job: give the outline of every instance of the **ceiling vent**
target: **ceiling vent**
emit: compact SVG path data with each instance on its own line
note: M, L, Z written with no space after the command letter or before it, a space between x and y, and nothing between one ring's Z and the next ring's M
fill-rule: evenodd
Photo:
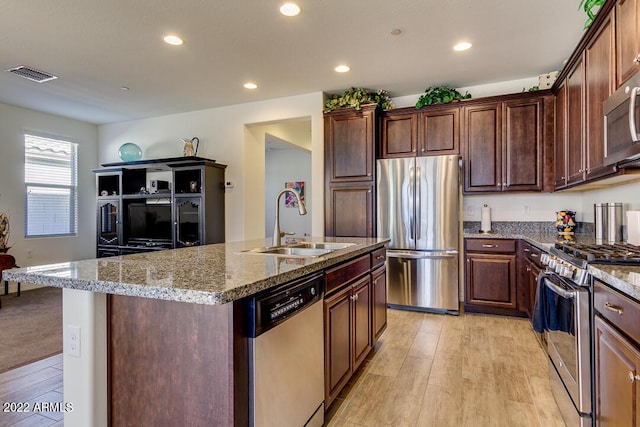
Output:
M46 82L52 80L59 78L54 75L25 66L21 66L14 68L6 70L6 71L17 75L27 79L33 81L40 83Z

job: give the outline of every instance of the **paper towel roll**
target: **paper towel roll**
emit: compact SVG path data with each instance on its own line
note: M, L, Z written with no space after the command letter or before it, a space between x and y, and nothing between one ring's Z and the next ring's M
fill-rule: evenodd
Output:
M627 235L628 233L627 243L634 245L640 245L640 211L630 210L626 212L627 220Z
M483 232L487 232L491 231L491 221L490 208L485 205L485 206L481 208L481 224L480 231Z

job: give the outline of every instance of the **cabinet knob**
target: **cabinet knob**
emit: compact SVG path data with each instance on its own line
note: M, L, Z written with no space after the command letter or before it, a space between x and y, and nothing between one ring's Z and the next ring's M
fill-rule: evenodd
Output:
M367 176L371 176L371 173L367 173Z
M502 185L499 183L495 185L498 187L499 187Z
M615 305L608 302L604 302L606 303L604 305L607 310L617 313L618 315L622 315L623 313L623 309L620 307Z
M633 371L629 371L628 376L630 383L633 383L637 381L640 381L640 375L635 375Z
M640 54L639 54L634 58L633 63L636 64L640 64Z
M507 187L507 183L506 182L502 184L504 187Z
M561 176L561 180L565 180L566 179L565 176Z

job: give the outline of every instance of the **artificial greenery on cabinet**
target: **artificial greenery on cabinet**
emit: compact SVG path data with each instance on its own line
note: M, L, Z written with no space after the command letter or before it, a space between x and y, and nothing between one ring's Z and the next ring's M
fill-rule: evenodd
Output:
M594 20L597 13L600 7L604 4L606 0L581 0L579 5L579 9L582 8L587 15L587 19L584 26L584 30L588 29Z
M345 91L342 95L336 94L330 95L325 104L325 111L327 112L342 108L353 108L356 110L360 110L363 105L376 104L380 106L384 110L390 110L395 106L386 90L371 90L363 88L359 88L351 87Z
M471 96L467 91L464 95L457 90L448 86L431 86L426 89L424 94L421 95L415 106L418 110L419 109L425 106L437 104L444 104L452 102L455 100L471 99Z

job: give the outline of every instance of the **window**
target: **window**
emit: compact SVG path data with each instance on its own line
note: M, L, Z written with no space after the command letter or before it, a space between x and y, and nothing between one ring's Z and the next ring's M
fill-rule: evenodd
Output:
M25 226L25 237L36 237L64 235L75 235L77 231L77 144L62 140L29 134L25 134L25 185L26 189Z

